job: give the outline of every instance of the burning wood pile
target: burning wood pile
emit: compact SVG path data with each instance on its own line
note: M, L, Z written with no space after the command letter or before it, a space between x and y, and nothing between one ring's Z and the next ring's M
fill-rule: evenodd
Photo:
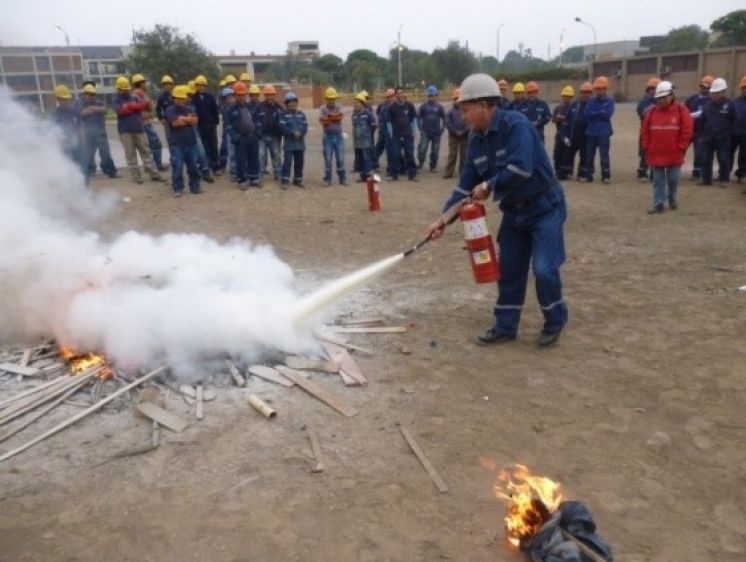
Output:
M0 450L1 463L117 400L120 409L129 404L153 423L153 445L137 453L153 450L160 445L160 425L178 433L188 426L188 421L171 411L158 404L161 393L167 396L177 395L191 408L196 419L204 418L204 403L216 398L216 390L207 386L233 386L253 392L245 397L247 403L267 418L272 419L277 413L261 396L263 382L286 388L298 387L342 415L352 417L358 412L343 399L310 378L313 373L334 374L347 386L365 386L367 380L348 351L367 354L372 351L348 343L336 334L359 333L400 333L406 331L406 327L386 327L380 318L361 321L351 321L332 327L317 336L324 355L313 357L287 356L275 353L275 359L263 365L242 363L229 357L209 362L211 374L193 384L180 384L168 375L168 366L163 366L146 373L125 369L109 364L103 355L89 353L81 354L52 340L38 346L22 349L0 350L0 381L13 382L14 394L0 387L0 444L22 432L57 408L66 405L82 408L76 414L40 435L9 450ZM149 382L149 386L133 397L130 391ZM148 388L155 388L155 399L145 398ZM251 379L259 382L248 386Z
M527 553L534 562L611 562L613 559L609 545L595 532L596 527L589 510L583 503L572 501L563 501L560 484L546 477L532 475L528 468L517 464L513 471L500 470L494 489L496 497L507 504L507 512L505 518L506 537L509 545Z

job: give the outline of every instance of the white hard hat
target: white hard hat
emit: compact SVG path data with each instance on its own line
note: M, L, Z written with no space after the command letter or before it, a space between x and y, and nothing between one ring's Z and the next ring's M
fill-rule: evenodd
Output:
M669 81L662 81L656 86L654 98L660 98L665 97L672 94L674 89L673 84Z
M497 83L493 77L483 73L476 73L465 78L460 88L459 102L488 98L502 97Z
M727 90L727 84L724 78L716 78L712 83L709 89L710 93L714 93L723 92Z

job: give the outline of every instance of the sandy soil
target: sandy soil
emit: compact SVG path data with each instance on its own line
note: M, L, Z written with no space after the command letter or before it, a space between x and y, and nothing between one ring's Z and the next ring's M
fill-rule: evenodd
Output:
M494 473L481 467L480 456L491 457L499 467L520 462L563 483L568 498L586 501L620 562L741 561L746 557L746 392L746 294L736 289L746 283L746 199L739 186L702 188L683 183L679 211L649 217L650 187L635 181L637 122L631 105L620 106L612 145L613 185L568 183L567 263L563 272L572 319L558 347L540 352L533 344L542 322L531 290L518 342L495 349L477 348L472 338L490 325L495 288L472 283L458 228L347 301L335 311L359 317L383 313L395 324L412 323L407 334L356 336L352 341L375 349L375 355L356 358L370 382L365 388L346 388L332 375L315 379L359 409L360 415L348 420L296 389L290 390L252 380L249 389L271 399L279 417L269 423L245 405L242 390L226 387L207 406L201 423L179 397L171 394L166 407L193 421L179 437L164 429L165 445L148 455L112 460L114 453L149 443L151 426L123 404L94 416L0 466L0 560L276 561L522 561L502 543L502 506L491 494ZM172 199L163 185L136 186L127 179L94 181L94 189L113 188L131 199L105 227L110 235L124 230L204 232L221 239L238 236L271 243L307 286L403 249L419 240L453 186L438 175L424 174L421 182L383 185L383 213L368 213L363 186L321 188L319 131L314 129L307 157L311 189L282 192L273 184L242 194L223 177L203 195ZM450 488L440 495L399 434L398 423L409 425ZM314 475L305 426L318 430L327 470ZM5 450L79 410L69 406L1 446ZM670 437L658 446L646 443L658 431ZM499 212L489 209L493 225Z

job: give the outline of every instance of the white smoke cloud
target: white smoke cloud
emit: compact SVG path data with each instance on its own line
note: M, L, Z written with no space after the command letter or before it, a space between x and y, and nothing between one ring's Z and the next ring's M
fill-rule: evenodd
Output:
M184 375L196 374L204 360L229 354L250 359L269 347L296 353L315 348L310 331L294 327L292 310L298 299L292 269L276 257L271 248L236 239L224 245L199 234L168 234L156 237L129 231L109 242L94 232L95 224L114 209L117 198L114 194L94 195L84 185L80 170L58 149L58 139L50 122L40 121L10 99L6 90L0 90L0 337L10 340L49 335L79 351L102 352L119 365L143 367L165 362Z

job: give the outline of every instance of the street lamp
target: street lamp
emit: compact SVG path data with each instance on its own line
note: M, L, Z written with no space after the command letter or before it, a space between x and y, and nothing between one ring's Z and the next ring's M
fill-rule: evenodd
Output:
M594 40L594 47L593 58L589 65L589 78L592 78L593 72L593 63L597 58L597 35L594 26L589 23L584 21L579 17L575 16L575 21L591 28L593 34Z
M401 31L403 27L403 24L399 26L397 37L398 62L398 85L403 88L402 77L402 67L401 54L403 49L401 42Z
M506 23L502 23L497 27L496 48L497 61L499 65L500 59L500 29L506 25Z
M567 28L563 28L560 35L559 52L559 66L563 66L564 39L564 33L566 32Z
M73 64L73 60L72 53L70 49L70 45L69 36L65 29L56 24L55 29L59 30L64 35L67 49L71 75L72 80L73 92L77 92L77 86Z

